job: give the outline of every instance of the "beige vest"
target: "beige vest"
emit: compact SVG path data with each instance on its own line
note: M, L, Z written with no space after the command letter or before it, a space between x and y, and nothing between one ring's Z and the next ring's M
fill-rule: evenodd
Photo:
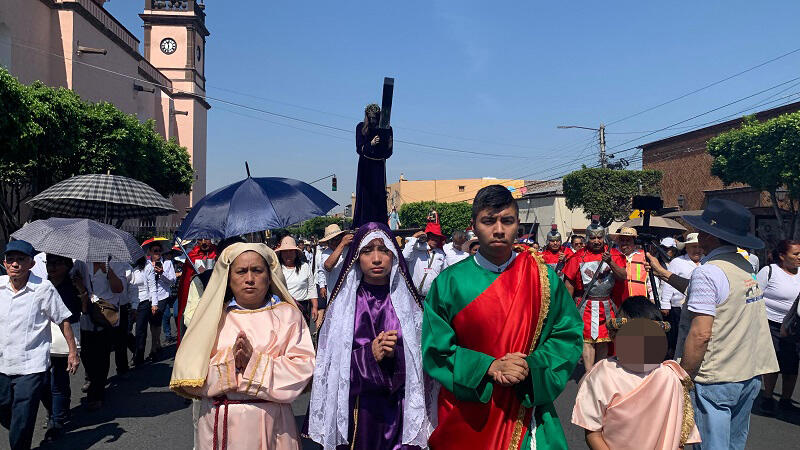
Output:
M762 292L758 285L750 263L737 253L724 253L706 262L720 268L726 276L730 285L729 297L722 304L717 306L712 331L712 335L695 381L703 384L744 381L766 373L777 372L779 368L771 339ZM687 301L683 307L681 319L677 355L682 355L685 341L693 314L687 311Z

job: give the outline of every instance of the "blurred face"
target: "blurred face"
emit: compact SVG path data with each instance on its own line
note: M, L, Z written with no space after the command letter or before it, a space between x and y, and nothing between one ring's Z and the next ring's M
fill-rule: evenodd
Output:
M572 239L572 249L577 252L579 250L583 248L584 248L585 244L583 239L582 238Z
M514 205L511 205L499 211L494 211L488 208L480 211L473 221L473 227L480 244L480 250L482 254L488 258L504 259L510 256L511 248L518 231L519 226L519 222L517 210Z
M698 263L702 259L703 255L703 251L699 243L691 243L685 245L686 253L693 262Z
M260 307L264 302L269 290L270 280L270 274L265 260L259 253L252 251L246 251L239 255L231 264L229 278L229 286L238 304L246 308L254 309Z
M708 254L715 249L721 245L719 239L703 231L699 231L698 238L699 244L705 254Z
M383 285L388 284L391 271L391 267L393 255L389 249L381 238L376 238L362 248L359 254L359 263L363 276L363 281L375 285Z
M208 239L199 239L198 241L198 245L200 249L204 252L210 251L209 250L211 246L211 241Z
M297 252L294 250L284 250L280 252L281 260L284 265L294 266L297 260Z
M4 258L4 266L11 280L17 280L24 279L29 273L34 264L33 258L23 253L17 252L8 252Z
M456 248L461 248L462 246L466 241L467 240L465 236L458 236L454 238L453 239L453 243Z
M779 257L782 267L788 270L794 270L800 267L800 245L791 245L786 253L780 254Z
M152 244L154 245L151 245L148 251L148 255L151 260L151 261L156 262L161 260L162 251L162 247L161 246L157 244Z
M556 239L554 240L548 240L547 248L552 252L556 252L560 250L562 245L562 241L560 239Z
M598 253L602 253L605 244L604 235L599 233L598 233L588 235L588 242L587 247L591 252Z
M341 242L342 238L343 238L343 234L340 234L340 235L326 242L329 249L334 250L336 249Z
M375 113L370 113L372 114L368 114L368 119L369 127L374 129L378 127L379 121L379 114Z
M65 259L59 256L53 255L48 254L46 258L46 267L49 279L54 280L62 280L67 276L69 269Z
M427 236L428 240L427 241L428 246L432 249L435 248L442 248L445 241L445 239L443 236L439 236L428 232Z
M478 251L480 247L480 245L479 243L475 243L471 245L469 251L470 255L475 255Z
M538 243L534 242L531 247L536 251L539 251L540 249L540 247Z
M620 251L626 255L629 255L634 252L635 248L635 241L634 237L630 236L619 236L617 240L620 250Z

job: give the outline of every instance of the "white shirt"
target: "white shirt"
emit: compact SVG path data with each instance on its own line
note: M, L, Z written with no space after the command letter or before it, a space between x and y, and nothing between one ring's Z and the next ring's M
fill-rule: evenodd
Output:
M138 306L140 302L150 301L150 296L147 285L144 270L136 268L132 270L131 277L131 282L128 291L128 296L133 309L135 310Z
M144 272L150 298L152 305L157 305L158 302L169 297L171 288L176 280L174 268L170 260L162 260L163 272L156 281L154 266L150 260L145 266Z
M716 307L725 302L729 295L730 291L730 285L726 275L718 266L711 264L706 264L707 261L721 254L730 253L736 253L738 249L734 246L722 246L713 250L701 260L701 265L694 270L691 276L688 291L687 309L693 312L715 316L716 314Z
M768 320L775 322L782 323L791 308L793 303L800 293L800 271L793 275L786 272L776 264L772 264L761 269L757 275L757 279L759 286L762 290L764 295L766 311ZM770 277L769 273L770 268L772 272Z
M344 263L344 251L337 262L334 266L331 271L327 271L324 267L324 264L334 251L329 248L325 248L319 255L316 281L321 287L327 287L328 295L332 295L332 292L338 279ZM321 280L324 284L319 284Z
M444 245L443 248L444 253L445 253L448 266L453 265L465 259L469 256L469 253L459 249L455 248L454 243L451 242Z
M282 265L282 270L286 281L286 285L289 292L296 301L306 301L313 298L317 298L317 294L314 274L309 263L302 263L299 270L295 267L290 268Z
M674 274L686 279L690 279L693 272L699 265L691 260L688 255L684 255L675 258L668 264L667 269ZM665 282L660 285L664 288L661 290L660 304L661 309L669 309L672 307L681 307L685 298L684 294Z
M501 273L507 269L509 265L513 262L517 255L517 253L512 250L511 255L508 260L504 263L498 266L491 262L482 255L479 250L475 255L474 258L475 263L479 266L494 273Z
M132 274L133 270L130 264L122 262L110 262L110 266L114 273L121 281L123 288L122 292L118 293L113 293L114 303L120 306L127 305L132 303L128 292L130 284L132 280Z
M46 371L49 367L52 336L50 325L50 321L60 324L72 315L61 299L57 291L51 282L30 274L26 285L17 292L13 292L8 275L0 276L0 373L7 375L27 375Z
M433 281L448 265L445 253L440 249L434 249L433 254L429 253L427 243L419 242L417 238L408 238L408 240L402 252L412 276L412 280L420 295L425 296L428 292Z

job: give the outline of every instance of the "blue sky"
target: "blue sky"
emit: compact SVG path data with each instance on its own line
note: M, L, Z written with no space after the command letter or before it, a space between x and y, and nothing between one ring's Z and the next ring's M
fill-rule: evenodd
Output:
M556 129L557 125L597 126L606 122L609 153L691 129L664 130L626 144L646 131L657 130L800 76L800 51L688 97L618 123L613 122L726 77L800 47L796 30L800 1L753 2L740 0L691 2L553 2L419 1L387 2L283 2L206 0L208 38L206 52L207 94L212 97L352 131L367 103L380 101L383 76L396 77L392 117L395 139L441 147L509 156L476 156L395 143L395 154L388 162L388 180L395 181L402 172L409 179L445 179L485 177L549 179L586 164L595 164L598 147L592 131ZM342 132L243 109L210 100L208 135L208 191L244 178L244 161L248 160L254 176L282 176L310 181L336 172L340 191L331 193L329 180L315 185L344 205L355 187L356 156L353 131ZM744 110L756 111L800 99L800 85L795 81L684 123L685 128L735 115ZM114 0L105 7L143 41L140 14L143 0ZM628 150L617 157L636 157L639 153Z

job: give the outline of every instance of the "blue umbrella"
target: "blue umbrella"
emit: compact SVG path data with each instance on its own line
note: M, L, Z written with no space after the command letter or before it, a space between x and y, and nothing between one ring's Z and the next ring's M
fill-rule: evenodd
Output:
M202 238L221 239L269 229L284 228L311 218L324 215L338 204L313 186L298 180L274 177L253 178L249 177L217 190L203 197L191 210L175 234L183 239Z

